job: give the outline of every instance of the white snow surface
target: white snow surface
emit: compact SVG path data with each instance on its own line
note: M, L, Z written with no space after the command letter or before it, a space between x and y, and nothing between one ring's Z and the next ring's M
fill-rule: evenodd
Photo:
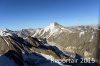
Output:
M35 37L36 35L41 33L42 29L37 29L34 35L32 36Z
M4 40L7 44L9 47L9 42L5 39Z
M89 41L90 42L94 39L95 33L94 31Z
M51 59L55 59L54 58L53 56L41 53L42 56L49 60L50 60L54 61Z
M45 32L49 32L48 31L52 34L57 32L61 30L69 32L73 32L71 30L67 29L60 25L57 25L56 27L55 23L51 23L53 24L50 24L50 26L48 26L45 28L44 29Z
M0 36L12 36L12 34L4 30L0 30Z
M82 31L79 33L79 37L82 37L85 33L86 32Z

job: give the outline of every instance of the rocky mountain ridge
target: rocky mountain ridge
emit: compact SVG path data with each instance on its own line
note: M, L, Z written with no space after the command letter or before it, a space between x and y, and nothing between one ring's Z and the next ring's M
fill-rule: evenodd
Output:
M58 59L63 59L61 58L68 59L77 59L77 57L80 58L92 58L96 59L95 57L96 52L97 40L97 33L98 29L96 27L96 29L92 27L88 26L89 27L80 26L82 27L71 28L73 27L68 28L64 27L61 25L57 23L52 23L54 24L51 24L45 28L33 29L24 29L20 31L13 31L8 29L4 30L0 30L0 63L2 63L2 65L1 66L20 66L35 66L33 65L42 66L52 65L57 66L67 65L76 66L80 65L83 66L88 66L88 64L79 64L81 63L76 64L64 63L59 62L55 63L52 64L51 61L52 61L51 58ZM8 64L4 64L7 63L7 62L9 61L9 63ZM4 60L4 59L6 59L5 63Z

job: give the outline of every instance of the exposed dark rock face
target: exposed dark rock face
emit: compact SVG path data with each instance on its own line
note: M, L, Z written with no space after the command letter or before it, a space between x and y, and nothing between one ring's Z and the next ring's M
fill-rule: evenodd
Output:
M4 56L5 56L12 60L14 60L14 61L17 65L24 66L24 61L22 55L23 54L19 52L19 53L13 50L11 50L4 54Z
M17 65L20 66L24 66L26 63L27 66L32 65L30 66L40 65L44 63L45 64L46 63L50 63L50 61L49 61L45 58L43 57L39 54L40 52L45 54L54 56L55 58L59 57L57 58L61 58L60 54L61 55L59 52L56 51L58 51L62 52L61 51L57 49L58 50L53 49L55 48L51 46L47 46L45 45L40 41L36 38L28 37L26 37L28 38L24 40L24 39L20 37L16 37L16 38L12 36L0 36L0 56L1 54L0 59L0 63L3 62L4 58L5 60L5 57L10 60L12 60L13 64L11 64L13 66L14 63L15 66ZM34 55L35 55L39 56L37 57L37 61L40 61L38 62L37 63L35 59L32 59L32 57L35 58ZM55 64L58 66L59 66L56 62ZM5 63L4 66L7 66ZM45 46L46 48L47 49L44 48ZM40 59L41 57L41 61ZM5 61L7 61L6 59ZM63 56L64 58L64 55Z

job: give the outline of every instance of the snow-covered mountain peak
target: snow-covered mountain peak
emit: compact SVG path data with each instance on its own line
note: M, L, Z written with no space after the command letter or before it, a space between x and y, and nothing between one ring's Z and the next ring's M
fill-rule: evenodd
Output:
M2 30L4 29L0 29L0 36L12 36L11 32L10 34L6 29Z
M45 28L44 29L47 33L48 31L51 32L63 31L66 32L67 31L68 32L72 32L72 31L64 27L56 22L52 23L48 26Z
M44 31L49 32L47 31L51 32L50 31L54 32L57 28L57 26L60 24L56 23L51 23L50 25L44 28Z
M68 33L68 34L73 32L71 30L64 27L56 22L55 22L53 23L52 23L48 26L41 30L37 31L36 32L36 33L32 35L32 37L39 36L37 35L42 36L46 36L48 38L52 36L54 36L58 35L62 33Z

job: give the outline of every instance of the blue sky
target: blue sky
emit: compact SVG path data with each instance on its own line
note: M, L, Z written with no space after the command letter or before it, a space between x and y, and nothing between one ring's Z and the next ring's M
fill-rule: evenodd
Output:
M68 26L81 25L96 24L98 23L99 9L99 0L0 0L0 28L16 29L17 31L17 29L28 28L35 28L48 26L50 23L57 22L61 24L61 25Z

